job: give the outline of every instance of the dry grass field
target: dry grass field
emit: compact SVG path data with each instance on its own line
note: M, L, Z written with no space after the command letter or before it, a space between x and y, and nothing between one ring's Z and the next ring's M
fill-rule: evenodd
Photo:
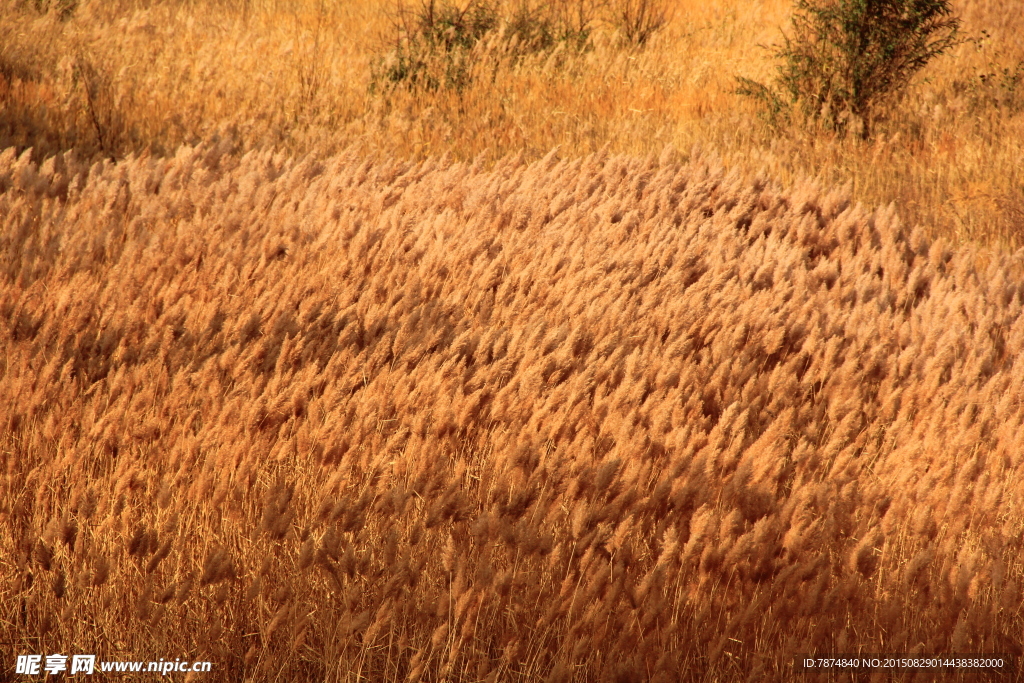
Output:
M36 160L73 146L82 153L118 157L130 151L172 155L180 143L199 144L217 134L244 149L272 146L289 153L335 153L356 143L405 159L449 155L468 162L482 155L489 164L511 152L536 160L558 145L562 155L579 157L608 147L612 153L659 154L669 144L687 153L697 144L716 150L727 166L760 170L787 184L815 176L826 186L846 187L869 206L896 202L903 221L954 241L979 240L1016 248L1023 246L1020 227L1024 217L1024 18L1016 0L954 0L969 42L929 65L869 143L839 139L801 128L771 134L758 124L752 103L734 94L737 76L766 79L774 68L765 46L778 42L793 10L791 0L752 0L741 2L663 1L672 21L640 51L615 48L614 25L598 22L594 49L582 55L537 55L514 63L500 47L484 45L476 57L480 77L465 91L369 93L373 64L392 37L390 4L365 0L82 0L69 20L31 10L32 3L57 7L74 0L0 0L0 149L34 147ZM598 0L561 0L584 5Z
M1020 653L1024 468L1024 291L1019 258L990 254L982 271L975 253L903 228L891 210L869 212L840 194L802 185L787 191L724 171L708 157L687 164L597 155L578 161L500 161L493 167L367 158L355 151L321 161L254 152L240 158L207 147L89 167L61 155L38 167L9 150L0 162L0 291L1 639L27 651L182 654L215 662L224 679L350 681L789 680L798 652Z
M868 142L795 129L767 134L750 104L732 93L734 74L765 78L771 69L756 43L774 40L790 9L786 3L676 3L670 23L643 48L626 49L600 31L590 52L511 56L495 42L464 91L371 88L387 16L369 2L82 2L69 17L0 1L0 250L0 680L38 680L12 673L16 654L95 653L107 660L206 659L213 672L172 680L376 682L1014 681L969 670L800 673L796 656L853 653L940 655L1024 652L1024 302L1022 93L980 72L1024 59L1024 22L998 1L960 6L968 30L990 35L933 64ZM100 674L94 680L153 681L156 675Z

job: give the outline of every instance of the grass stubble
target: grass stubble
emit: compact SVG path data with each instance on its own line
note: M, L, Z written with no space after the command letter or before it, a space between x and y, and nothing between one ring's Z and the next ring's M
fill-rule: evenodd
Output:
M96 652L108 659L178 656L214 661L219 675L256 680L676 681L789 680L796 654L846 652L972 653L1021 651L1022 346L1020 256L960 246L904 228L892 207L869 211L843 193L803 183L789 189L732 171L706 153L688 161L600 154L578 159L413 162L352 150L326 159L255 151L241 156L210 145L112 163L58 155L39 165L11 149L0 158L0 464L0 639L22 650Z

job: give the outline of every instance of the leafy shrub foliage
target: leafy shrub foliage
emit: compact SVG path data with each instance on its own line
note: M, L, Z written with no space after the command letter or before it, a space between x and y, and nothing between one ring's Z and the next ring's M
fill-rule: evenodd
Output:
M591 49L594 27L603 22L610 24L628 48L642 46L667 23L667 14L656 0L621 0L611 3L594 0L563 0L551 3L507 2L500 0L471 0L467 4L454 0L422 0L417 8L399 7L391 39L374 67L370 90L378 91L399 85L423 88L427 90L447 89L462 90L473 81L471 65L499 59L518 60L524 56L563 48L568 53L580 53ZM485 37L494 38L493 44L483 47Z
M972 110L979 111L992 108L1002 108L1014 113L1024 110L1024 60L1020 60L1014 66L993 64L953 83L953 90L958 95L965 95Z
M758 99L770 120L788 119L795 109L807 119L815 120L840 133L855 131L867 139L880 106L907 86L914 76L933 59L961 42L959 35L960 21L953 13L949 0L798 0L791 33L773 53L781 60L774 84L770 86L741 77L738 93Z
M491 0L472 0L466 5L448 0L423 0L419 7L412 9L400 7L397 13L390 49L375 64L371 88L377 90L400 85L436 90L441 88L461 90L471 83L472 52L486 36L502 32L501 48L511 57L547 50L560 43L578 50L589 48L593 15L587 4L579 3L576 12L557 11L557 6L531 6L524 3L511 9Z

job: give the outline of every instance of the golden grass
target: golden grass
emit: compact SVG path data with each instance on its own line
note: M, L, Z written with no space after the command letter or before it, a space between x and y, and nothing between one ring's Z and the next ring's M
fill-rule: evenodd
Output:
M238 156L205 146L93 165L63 154L38 165L11 150L0 155L0 638L23 652L95 652L109 660L185 656L216 663L211 680L316 681L791 681L795 654L848 652L1021 653L1024 330L1020 255L990 254L981 270L977 250L903 228L892 209L868 211L842 193L742 177L705 154L687 163L601 154L578 160L413 163L359 152L300 159L264 151Z
M356 142L400 158L421 159L450 153L455 159L493 161L513 152L535 160L557 145L563 155L582 156L607 147L613 153L658 154L668 143L687 153L696 145L714 148L728 167L759 169L787 184L815 176L826 186L849 186L853 196L871 206L893 202L908 225L920 225L928 235L1020 248L1024 208L1024 44L1024 17L1013 1L955 2L969 37L991 36L935 61L892 111L891 120L867 143L796 129L772 134L759 124L752 104L733 94L736 76L767 79L773 68L762 45L776 43L792 9L788 0L762 0L727 4L686 0L666 3L673 20L644 51L619 50L606 30L598 33L596 50L553 69L546 54L514 64L497 47L477 54L479 70L495 77L480 78L465 92L369 94L372 65L390 34L389 20L380 3L315 0L225 0L221 2L84 2L69 21L28 11L20 0L4 0L0 25L0 146L35 147L36 160L73 146L83 154L119 157L130 151L172 154L180 143L197 144L216 135L243 150L270 145L293 154L337 152ZM999 76L1004 68L1018 80Z

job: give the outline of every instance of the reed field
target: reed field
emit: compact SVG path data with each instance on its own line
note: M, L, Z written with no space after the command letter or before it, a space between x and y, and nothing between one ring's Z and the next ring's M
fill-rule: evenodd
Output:
M998 0L958 4L970 41L930 65L865 140L804 128L769 129L735 89L735 75L768 78L764 51L793 9L785 2L666 4L668 22L641 44L628 43L612 9L641 5L605 3L587 49L526 50L501 31L472 46L470 62L416 65L403 45L387 50L396 15L366 2L0 2L0 550L0 681L45 680L13 673L16 655L97 654L103 661L208 660L211 672L170 675L181 681L465 682L1018 681L1024 652L1024 143L1024 94L1014 83L1024 21ZM1017 668L996 672L967 667L803 672L798 657L839 655L1006 656ZM157 674L99 673L91 680L154 681ZM419 87L391 77L401 69L422 67Z
M562 155L579 157L609 147L611 153L660 154L667 144L687 153L696 144L714 149L726 166L761 171L786 184L815 176L826 186L849 186L857 199L873 206L896 202L902 219L934 236L1020 248L1024 205L1024 18L1016 0L953 0L967 42L932 62L890 108L890 114L870 142L840 139L801 127L771 132L759 124L754 103L734 94L738 76L766 80L776 68L766 47L779 43L793 11L792 0L705 2L694 0L554 0L550 6L593 8L593 49L579 53L559 47L517 59L501 40L483 40L468 59L472 85L461 90L371 89L375 69L392 51L399 16L393 3L355 0L0 0L0 149L33 147L35 161L72 147L89 156L119 158L130 152L172 155L181 143L196 145L217 135L244 150L271 147L291 154L336 153L358 142L399 158L419 160L448 153L458 160L495 159L521 152L532 161L558 146ZM622 10L638 4L662 7L670 21L641 48L621 48ZM418 0L403 0L409 12L419 6Z
M173 654L216 663L214 680L331 681L688 681L791 680L797 653L1021 653L1024 331L1021 257L959 249L904 227L891 209L870 211L838 192L745 178L705 155L688 163L597 154L578 160L505 158L493 166L369 157L356 150L320 160L253 151L242 158L203 146L166 157L88 164L63 154L38 165L8 149L0 160L0 345L0 463L0 639L23 650Z

